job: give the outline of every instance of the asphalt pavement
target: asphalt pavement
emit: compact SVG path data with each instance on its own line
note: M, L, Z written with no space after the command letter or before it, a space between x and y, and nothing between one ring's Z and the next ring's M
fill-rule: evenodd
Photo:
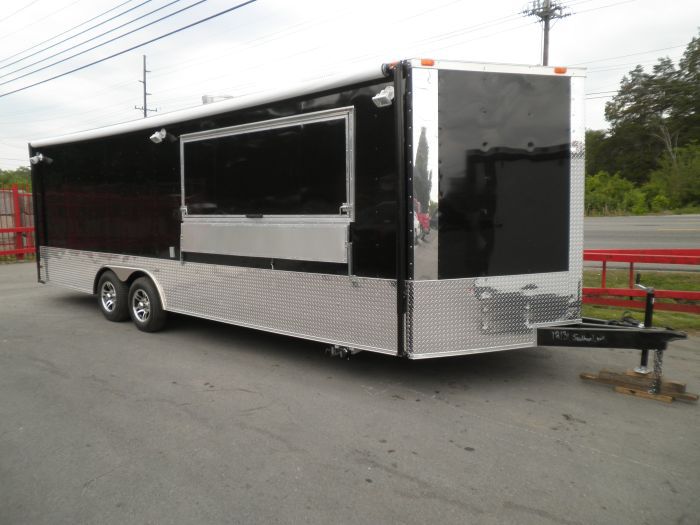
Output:
M669 405L613 393L609 387L580 381L578 373L606 368L622 370L637 363L636 351L537 348L466 357L413 362L364 352L347 361L325 356L323 345L187 317L173 316L166 331L145 335L129 323L108 323L98 312L94 297L37 284L33 264L0 265L0 524L24 524L363 523L554 524L697 524L700 510L697 488L700 483L700 406L680 403ZM688 382L690 391L700 391L699 338L673 343L665 361L667 378Z

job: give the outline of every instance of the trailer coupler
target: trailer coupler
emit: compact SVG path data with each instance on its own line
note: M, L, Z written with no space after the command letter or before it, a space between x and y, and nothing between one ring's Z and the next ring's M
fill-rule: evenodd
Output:
M673 329L646 327L626 318L621 321L608 321L584 318L582 322L569 325L549 327L541 327L537 329L537 346L558 346L588 348L615 348L640 350L642 353L640 366L634 370L619 373L603 370L598 375L585 373L580 376L585 379L613 385L618 392L670 402L674 399L680 399L688 401L697 401L699 396L685 392L685 385L677 382L664 382L662 376L663 354L671 341L687 338L687 334ZM650 350L654 351L653 369L650 374L647 365L647 357Z

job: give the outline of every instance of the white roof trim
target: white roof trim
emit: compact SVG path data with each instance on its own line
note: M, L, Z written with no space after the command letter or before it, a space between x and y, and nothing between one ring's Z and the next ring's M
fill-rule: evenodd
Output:
M303 83L287 88L260 92L223 101L172 112L152 117L121 123L91 130L78 132L54 137L35 140L29 143L33 148L87 140L122 134L140 130L156 130L168 125L268 103L343 86L381 78L384 76L380 65L360 69L348 75L327 77Z
M34 148L106 137L141 130L156 130L168 125L268 103L356 83L382 78L381 66L372 65L343 76L331 76L307 82L288 88L265 91L232 99L172 112L144 119L140 119L86 131L31 141L30 145ZM554 67L513 64L479 63L435 60L435 66L426 67L467 70L555 75ZM560 76L585 76L585 68L568 68L567 72ZM423 67L419 59L411 59L413 67Z

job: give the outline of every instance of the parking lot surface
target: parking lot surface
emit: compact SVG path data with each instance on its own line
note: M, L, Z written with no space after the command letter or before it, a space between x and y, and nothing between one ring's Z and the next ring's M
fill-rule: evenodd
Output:
M325 356L322 345L181 316L172 317L166 332L142 334L130 323L109 323L100 316L94 297L38 284L34 264L0 265L0 524L249 523L303 523L656 524L697 524L700 510L697 488L700 482L700 406L680 403L666 404L614 394L609 387L580 381L578 373L606 368L623 370L637 364L637 351L538 348L467 357L412 362L363 352L346 361ZM700 347L698 337L672 344L665 361L667 378L687 382L689 391L700 391Z

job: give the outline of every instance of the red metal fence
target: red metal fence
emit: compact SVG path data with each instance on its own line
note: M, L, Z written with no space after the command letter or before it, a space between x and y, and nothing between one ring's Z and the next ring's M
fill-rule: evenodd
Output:
M583 302L592 304L644 309L646 293L644 290L634 288L634 280L635 264L692 265L700 265L700 249L613 249L609 250L584 250L584 261L602 261L601 282L600 287L583 287ZM655 290L655 298L663 301L656 301L654 306L656 310L676 311L700 314L700 291ZM607 264L610 262L624 263L629 264L628 275L628 288L607 288Z
M13 184L6 186L0 186L0 257L4 258L9 257L23 260L26 255L34 254L35 250L34 239L34 220L32 195L27 185Z

